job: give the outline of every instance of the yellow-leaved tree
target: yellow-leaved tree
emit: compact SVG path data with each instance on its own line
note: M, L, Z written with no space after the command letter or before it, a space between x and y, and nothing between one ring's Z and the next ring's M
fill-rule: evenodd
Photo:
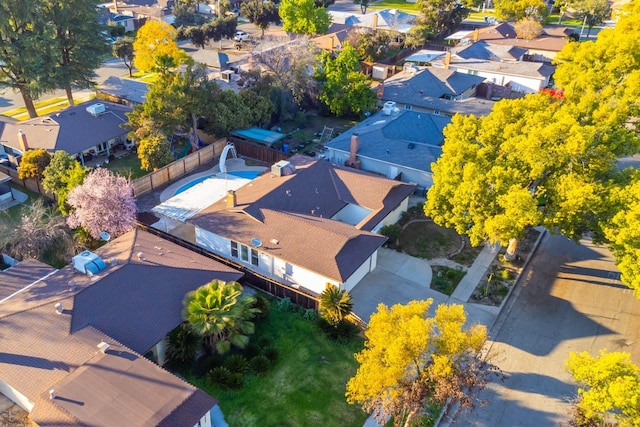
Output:
M569 358L566 362L566 367L579 385L579 397L576 405L575 420L577 425L603 425L610 416L618 421L620 427L640 427L640 368L631 362L630 354L625 352L607 352L603 349L598 357L593 357L587 352L576 353L571 352Z
M480 324L465 328L466 316L462 305L439 305L433 318L427 315L433 299L423 301L412 301L405 305L397 304L390 308L380 303L378 311L372 315L366 332L365 348L355 356L360 365L355 375L348 381L346 392L347 401L352 404L360 403L365 411L374 413L376 419L381 420L392 415L396 426L403 425L408 426L419 417L426 416L425 411L429 404L443 405L448 399L459 402L464 408L474 406L474 396L488 383L489 365L478 357L478 353L486 338L486 328Z
M158 58L171 58L174 65L180 64L187 56L185 52L177 45L176 39L177 31L170 25L161 21L148 21L139 29L132 47L135 51L134 64L138 70L147 72L152 71L158 67Z

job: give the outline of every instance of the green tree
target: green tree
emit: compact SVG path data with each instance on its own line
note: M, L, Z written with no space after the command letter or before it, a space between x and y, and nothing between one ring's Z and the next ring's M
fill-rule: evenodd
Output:
M331 22L330 16L324 7L317 7L314 0L282 0L279 9L279 15L282 20L282 26L283 30L294 33L314 35L317 34L325 34Z
M322 318L329 323L335 326L347 316L350 314L353 308L353 304L351 296L346 290L337 288L339 287L332 285L326 288L321 294L319 300L319 313Z
M364 74L359 72L360 64L356 50L347 42L335 59L327 52L323 52L320 56L316 76L321 85L320 100L326 104L331 112L337 116L352 115L361 115L375 106L375 97L371 89L371 84Z
M112 47L112 54L116 57L122 60L122 61L127 68L129 72L129 77L132 77L133 62L135 53L133 47L134 39L129 37L125 37L115 41Z
M547 17L549 10L544 0L495 0L494 2L496 19L497 18L501 20L518 21L524 18L532 18L542 20Z
M10 221L0 221L0 246L11 256L19 260L31 258L41 260L48 258L63 266L71 260L71 256L75 255L77 246L66 223L64 218L52 209L45 207L43 199L38 198L30 205L23 205L20 224L16 226Z
M617 207L615 215L607 224L604 231L611 250L615 257L617 266L621 272L621 281L634 290L636 297L640 299L640 225L637 221L640 217L640 176L639 172L633 172L631 181L614 186L609 196L610 201Z
M261 36L263 37L265 31L271 23L278 25L282 22L278 13L278 9L274 2L270 1L263 2L262 0L250 0L250 1L242 3L240 9L242 16L246 17L249 21L262 30Z
M55 39L54 26L49 23L42 12L41 2L37 0L1 0L0 5L0 88L10 88L20 93L30 118L38 117L33 101L46 92L56 88L56 66L58 58L58 52Z
M148 72L153 70L156 64L156 58L164 55L173 59L177 65L181 63L186 59L186 53L178 47L176 40L176 30L168 24L162 21L147 21L138 31L133 46L135 52L134 63L135 67L139 70Z
M588 29L586 39L588 39L593 27L600 24L610 16L611 12L611 8L607 0L575 0L571 2L571 7L576 18L580 19Z
M487 365L478 358L477 354L486 339L486 328L480 324L465 329L466 316L462 305L439 305L433 318L427 318L432 299L424 301L412 301L405 305L397 304L390 308L380 303L378 311L371 316L365 335L365 348L355 356L360 365L355 375L347 382L346 395L348 403L360 403L365 411L374 413L377 419L382 420L385 415L393 416L395 425L410 426L432 401L443 405L449 399L458 402L464 407L472 406L477 392L485 386L488 374Z
M195 12L193 4L188 4L185 2L177 2L173 9L173 14L175 17L174 25L176 28L196 26L200 26L208 21L208 17L202 14ZM197 5L197 2L193 2L193 3Z
M51 155L44 149L40 148L26 151L22 156L22 157L18 171L18 175L20 179L28 179L30 178L41 179L44 171L51 161Z
M141 163L141 169L149 172L164 166L174 161L174 157L169 146L167 139L161 135L158 134L154 135L148 135L141 139L140 139L137 153Z
M254 307L255 297L242 294L242 285L236 282L226 282L215 280L186 295L183 303L184 307L183 316L195 331L204 338L205 345L208 349L222 354L228 352L232 345L243 349L249 342L249 335L254 332L253 317L260 310Z
M593 357L586 352L577 353L571 352L569 358L566 362L566 368L573 376L579 387L578 391L577 414L576 421L578 425L603 425L608 414L614 416L621 427L640 426L640 368L631 362L630 353L620 352L613 352L609 353L603 350L598 357Z
M58 53L56 73L57 86L65 90L69 105L74 106L72 88L83 89L92 88L96 83L92 80L95 76L95 70L102 64L103 56L109 52L109 46L102 33L107 29L98 23L98 6L100 2L96 0L42 0L45 18L55 26L55 37Z
M76 159L65 152L66 151L59 150L54 153L48 166L44 169L43 174L42 187L47 191L56 194L58 204L58 208L62 214L68 214L71 208L66 203L69 192L77 186L83 183L86 171Z
M252 124L259 125L268 124L271 122L271 118L275 108L273 103L269 98L260 95L256 92L251 90L240 90L239 95L243 104L249 109L248 114L251 116Z
M417 27L421 28L429 34L433 36L438 34L446 30L452 30L458 27L463 20L468 16L469 10L465 7L461 7L457 0L418 0L418 6L420 10L420 14L417 20L418 24Z

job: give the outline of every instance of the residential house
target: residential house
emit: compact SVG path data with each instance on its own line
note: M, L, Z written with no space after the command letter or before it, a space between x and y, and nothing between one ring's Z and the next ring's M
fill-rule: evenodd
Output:
M458 45L449 51L431 61L433 67L447 69L482 77L488 82L501 86L508 87L513 91L521 93L536 93L549 85L551 76L555 70L555 66L544 62L523 61L528 49L509 45L494 45L482 39L472 43Z
M277 282L282 286L295 288L317 297L330 284L349 291L369 272L375 268L378 250L387 238L377 233L385 225L394 224L408 207L409 196L414 192L415 186L331 163L325 160L296 155L287 160L276 163L269 173L261 175L247 184L228 192L227 196L194 214L185 223L193 228L196 243L206 249L242 265L256 274Z
M482 40L491 45L511 46L521 48L526 50L527 60L550 63L552 62L558 52L570 41L570 37L574 31L566 27L544 27L542 34L531 40L518 38L513 22L503 22L493 26L477 29L464 37L469 41L478 41Z
M385 80L378 89L378 99L381 104L391 101L396 103L397 108L440 115L452 116L458 113L463 114L473 114L477 116L485 116L491 111L494 102L489 100L476 98L476 89L485 79L484 77L458 72L452 69L445 69L433 67L419 67L412 64L405 64L403 71Z
M149 86L146 82L134 79L115 77L117 76L111 76L96 88L96 96L98 99L123 105L133 108L137 105L144 103L149 90Z
M110 155L117 146L126 144L127 132L121 125L128 121L126 113L131 112L132 108L126 106L94 101L89 101L52 114L35 118L20 122L6 123L0 131L0 154L6 153L13 165L17 166L23 153L30 149L43 148L52 154L56 151L62 150L84 162L85 158L101 154Z
M327 149L326 158L331 162L338 165L351 165L355 163L360 169L380 174L386 177L416 184L421 193L433 185L431 165L441 155L444 138L442 132L451 119L447 116L420 112L396 108L392 102L387 102L382 111L360 123L348 131L340 135L325 145Z
M136 20L136 28L138 28L146 22L146 19L158 20L162 20L170 24L173 24L174 17L171 11L175 5L175 0L116 0L107 4L112 13L132 16Z
M348 33L347 29L341 29L334 32L330 32L326 34L313 38L312 40L317 47L327 52L332 53L337 51L339 52L342 48L343 43L348 39Z
M402 33L407 33L414 25L416 16L394 9L384 9L371 12L367 14L354 14L350 12L329 11L332 18L332 22L336 24L344 24L352 27L367 28L373 30L387 30Z
M185 294L214 279L226 281L238 280L242 274L213 260L144 231L133 230L91 253L86 251L73 258L73 264L58 270L35 260L25 260L0 273L0 384L0 392L27 412L31 421L40 426L226 426L214 398L170 373L142 355L149 352L162 363L165 347L164 336L181 323L182 300Z

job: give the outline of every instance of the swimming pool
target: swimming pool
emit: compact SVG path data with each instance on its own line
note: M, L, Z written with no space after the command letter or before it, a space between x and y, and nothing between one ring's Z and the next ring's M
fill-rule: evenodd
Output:
M208 179L211 178L218 178L218 175L212 174L195 179L180 187L175 191L174 195L177 195ZM235 171L233 172L227 172L228 175L232 175L241 178L253 180L263 172L257 171Z

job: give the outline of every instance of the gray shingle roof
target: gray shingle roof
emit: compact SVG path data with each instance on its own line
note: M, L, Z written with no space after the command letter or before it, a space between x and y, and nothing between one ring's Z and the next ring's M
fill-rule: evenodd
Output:
M125 113L132 111L130 107L102 102L106 107L106 112L95 117L85 110L89 106L98 103L98 101L90 101L47 116L43 116L17 123L7 123L4 128L0 137L4 144L20 150L18 131L22 130L27 138L29 148L42 148L52 153L57 150L62 150L72 155L86 150L110 139L126 134L125 130L120 126L128 121Z
M338 167L323 160L317 160L298 155L289 159L297 171L292 175L274 178L269 173L236 190L237 207L233 209L227 208L226 200L221 200L191 218L189 222L200 228L249 246L252 238L257 237L263 242L260 250L290 263L342 282L346 281L361 264L383 244L387 238L368 232L415 190L414 186L350 169ZM353 203L370 210L370 214L355 226L329 219L349 204Z
M453 115L457 113L466 114L473 114L477 116L489 115L494 103L490 101L473 97L458 101L448 100L440 98L445 95L454 96L461 94L466 90L483 82L485 77L476 76L436 67L425 67L414 71L403 71L385 80L382 99L386 101L393 101L418 107L432 109Z
M113 76L110 76L107 80L102 83L96 90L107 94L116 96L140 104L145 102L149 89L148 84L143 81Z
M505 60L516 61L526 53L528 50L513 46L491 45L486 42L487 41L480 40L477 42L459 46L451 50L452 53L463 59L477 59L498 61Z
M134 230L112 241L94 252L110 263L107 269L92 277L75 272L71 265L59 270L0 304L0 379L27 397L34 405L30 418L41 426L80 425L119 425L142 426L161 424L165 418L185 420L183 425L193 425L215 402L190 385L165 371L119 341L140 337L141 342L151 342L163 333L179 324L182 319L174 315L182 308L183 290L192 290L212 279L237 280L241 274L205 257L143 231ZM19 278L21 270L14 267L2 273L24 283L31 282L32 277ZM113 346L106 354L100 353L96 346L102 340ZM113 332L111 336L89 325L95 324ZM58 398L50 400L47 392L55 388ZM61 303L62 314L56 314L55 303ZM138 260L138 252L144 252L144 260ZM69 280L75 281L75 290L69 287ZM82 322L76 321L75 316L82 317Z
M524 49L544 50L545 51L558 52L568 43L567 30L556 29L547 31L543 28L543 34L534 39L530 40L521 39L517 37L513 23L508 22L504 22L494 26L479 29L478 34L479 40L485 40L487 43L497 45L507 45L520 47ZM473 33L466 36L470 40L474 37Z
M442 131L450 121L449 117L405 110L401 110L398 114L387 116L380 112L329 142L326 146L349 153L350 147L350 141L352 133L358 133L360 139L358 157L366 157L426 172L431 172L431 165L440 155L442 151L440 147L444 139Z

